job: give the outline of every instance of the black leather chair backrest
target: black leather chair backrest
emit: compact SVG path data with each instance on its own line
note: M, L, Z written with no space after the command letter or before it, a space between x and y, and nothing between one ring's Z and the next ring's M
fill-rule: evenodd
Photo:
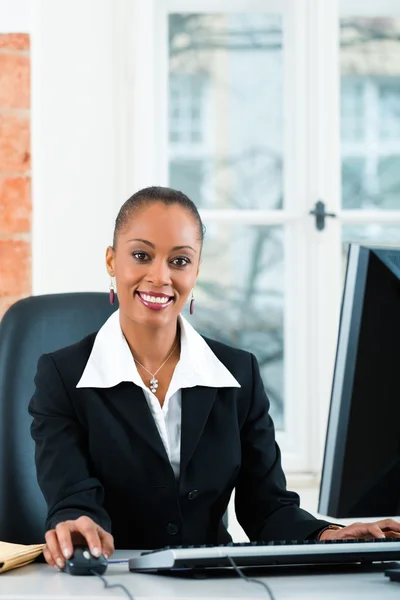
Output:
M41 355L69 345L98 330L116 308L110 305L108 293L69 293L30 297L17 302L5 314L0 324L0 541L31 544L43 541L46 506L36 479L34 459L34 445L30 435L31 418L27 411L28 404L34 392L34 379L38 360Z

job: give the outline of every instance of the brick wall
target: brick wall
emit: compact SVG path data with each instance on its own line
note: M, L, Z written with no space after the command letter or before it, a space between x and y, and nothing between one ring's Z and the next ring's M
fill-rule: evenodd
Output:
M31 192L30 129L30 67L29 36L25 34L0 34L0 319L8 307L17 300L31 294Z

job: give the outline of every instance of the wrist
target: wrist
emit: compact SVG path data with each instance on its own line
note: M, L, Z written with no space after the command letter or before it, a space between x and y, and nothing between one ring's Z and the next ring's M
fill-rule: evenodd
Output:
M321 541L329 539L334 539L335 535L330 532L336 531L342 529L342 526L334 525L329 525L320 531L317 536L316 541Z

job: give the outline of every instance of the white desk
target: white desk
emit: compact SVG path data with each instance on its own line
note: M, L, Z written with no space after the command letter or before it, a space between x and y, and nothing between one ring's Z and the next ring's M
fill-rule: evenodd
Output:
M400 583L391 582L382 572L337 573L331 574L272 575L260 578L268 582L278 600L400 600ZM135 600L152 599L160 600L197 598L211 600L224 598L228 599L241 598L247 599L268 598L266 591L260 585L248 583L232 575L217 578L213 577L200 580L159 575L130 573L126 564L117 564L108 566L105 576L110 584L121 583L126 586ZM120 600L127 597L121 589L104 589L102 581L96 577L74 577L57 571L44 564L33 564L0 575L0 600L103 600ZM133 556L134 552L119 551L114 554L113 558Z

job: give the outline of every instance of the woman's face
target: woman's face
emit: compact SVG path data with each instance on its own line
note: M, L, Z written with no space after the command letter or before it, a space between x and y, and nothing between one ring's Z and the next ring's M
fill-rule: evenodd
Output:
M143 325L154 327L164 326L175 322L196 282L199 269L201 249L198 224L190 212L177 204L167 206L160 201L135 210L128 224L118 233L115 249L108 247L106 255L106 262L109 275L115 277L121 316Z

